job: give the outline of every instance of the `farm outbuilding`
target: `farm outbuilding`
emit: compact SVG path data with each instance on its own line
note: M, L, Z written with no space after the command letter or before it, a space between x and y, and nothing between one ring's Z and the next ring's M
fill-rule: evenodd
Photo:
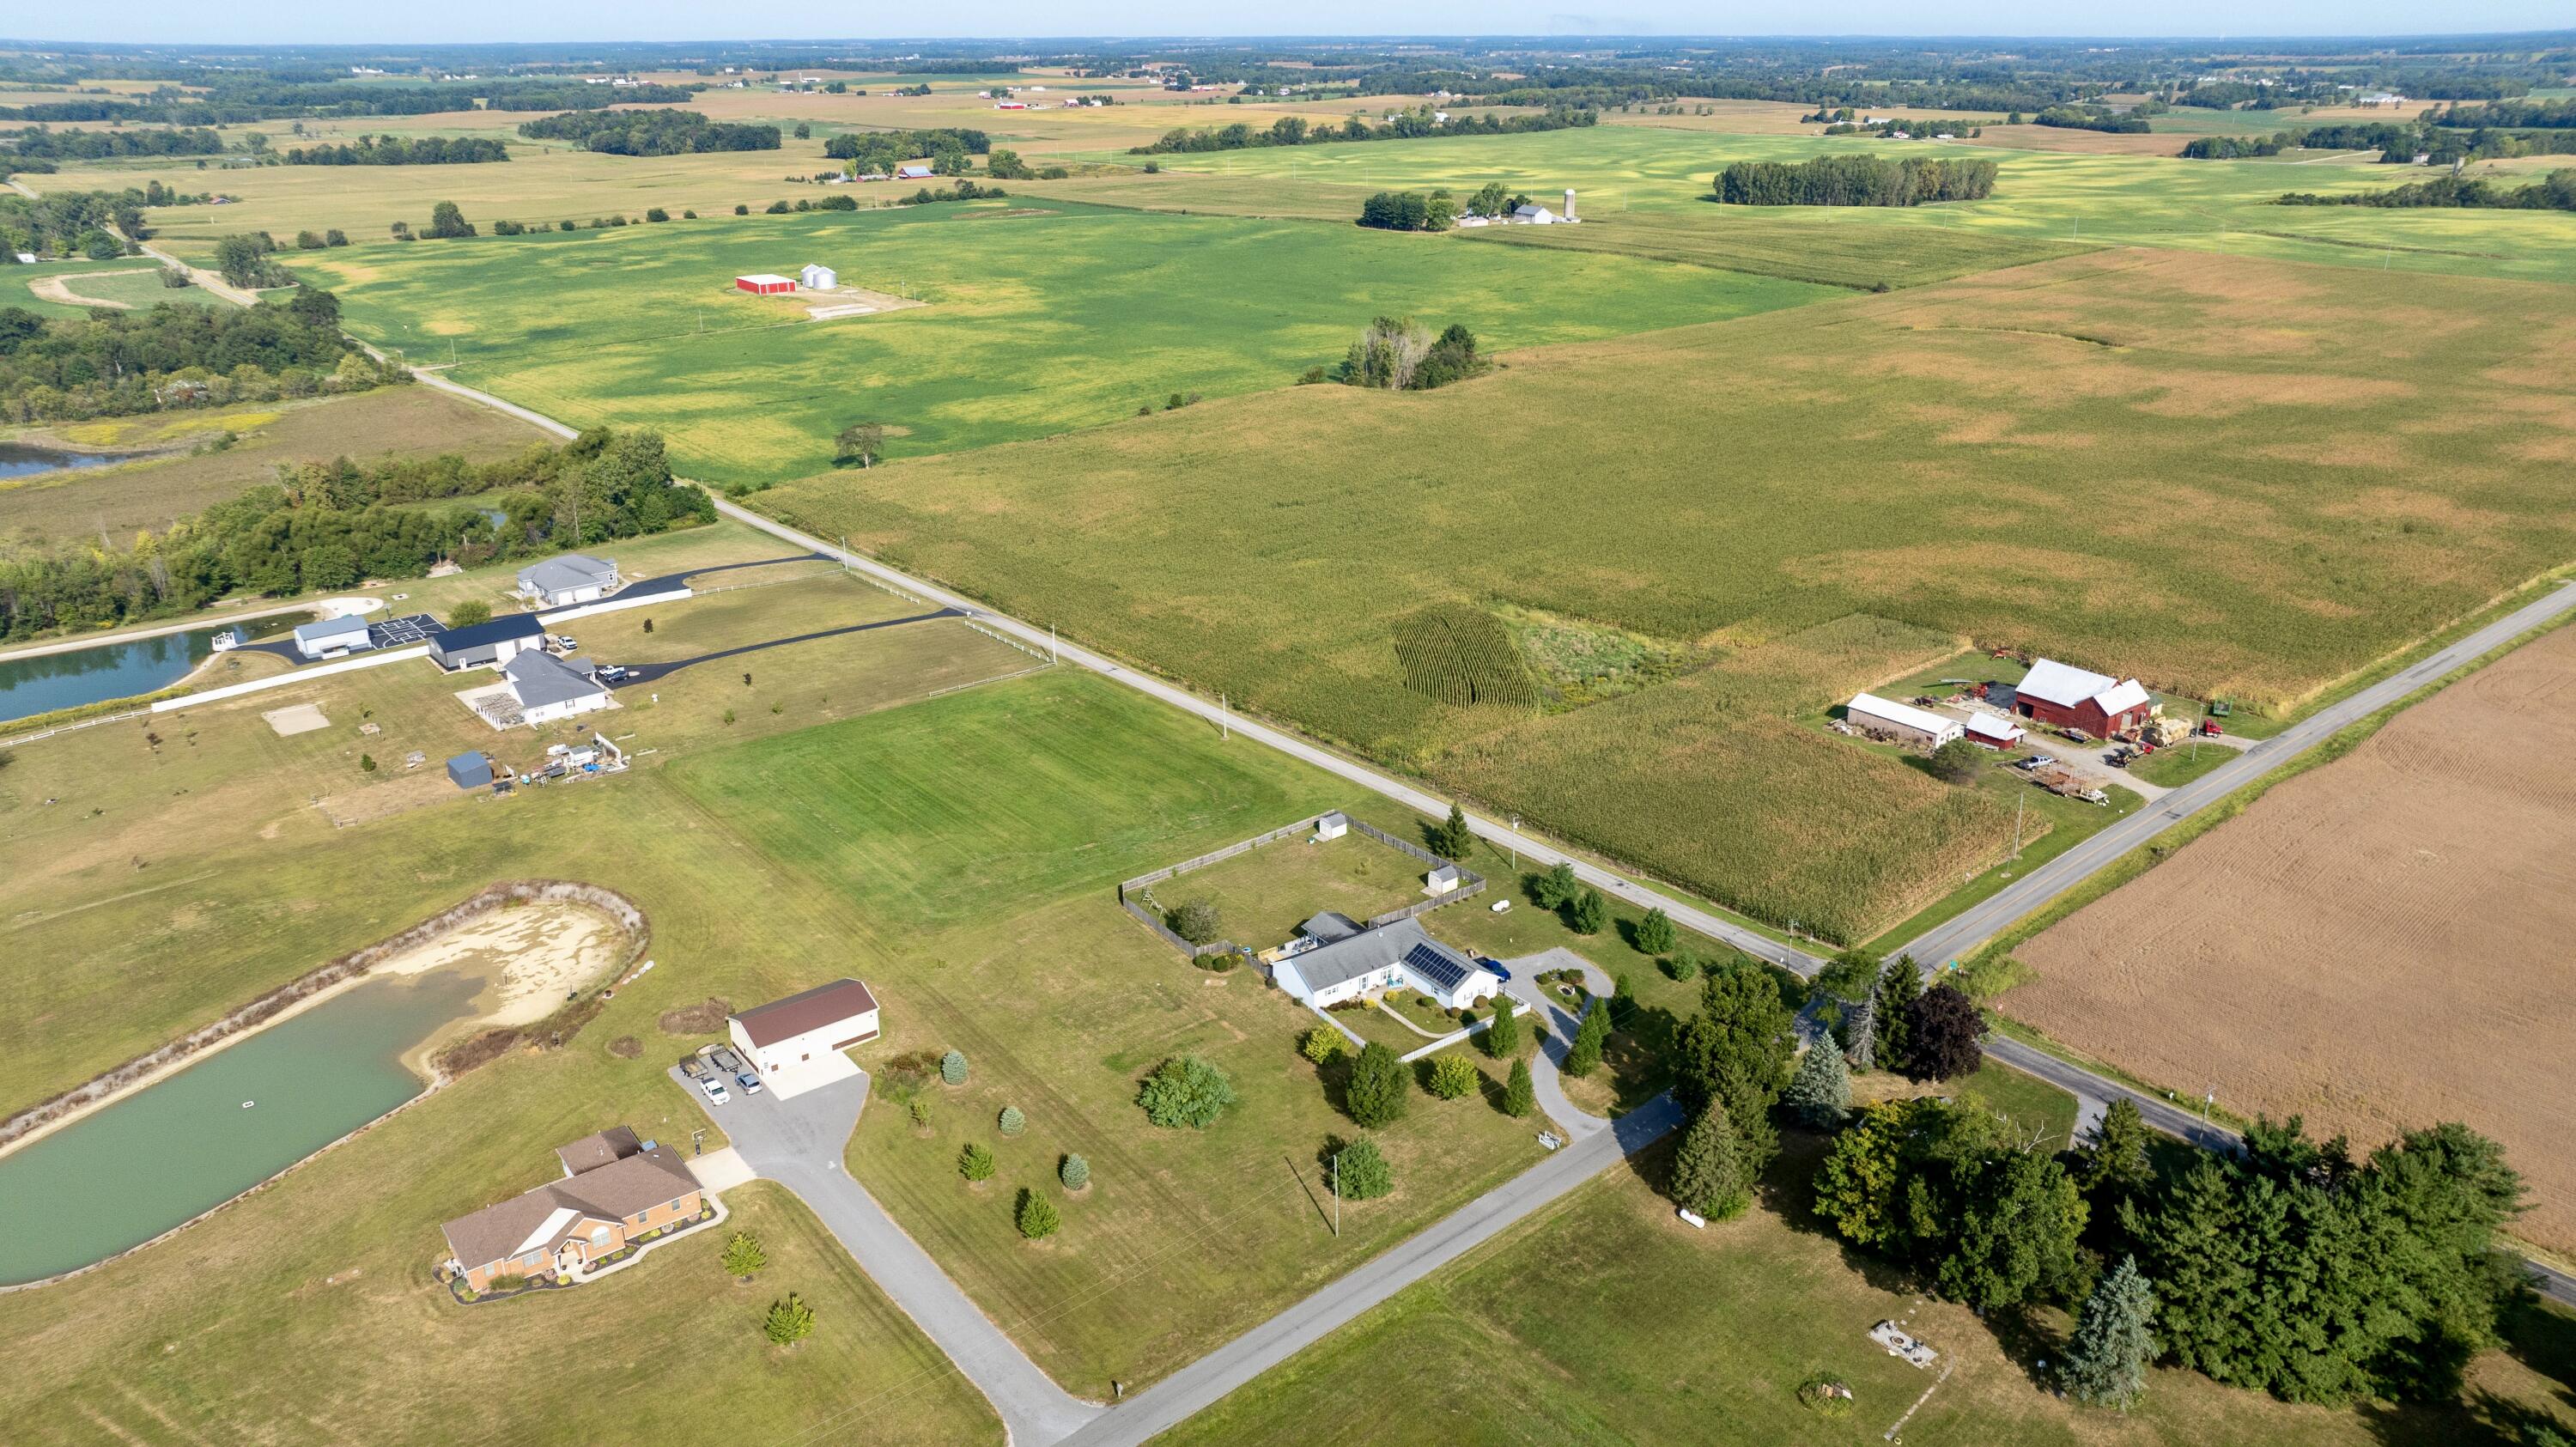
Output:
M801 269L799 276L800 285L805 289L819 291L837 288L837 272L832 268L817 264L808 264Z
M478 751L455 756L447 761L446 769L452 783L461 790L471 790L488 787L494 778L492 763L488 756Z
M792 294L797 288L797 283L793 278L765 273L736 276L735 283L737 289L756 295L777 295Z
M2153 713L2153 701L2136 679L2122 680L2040 658L2018 686L2014 711L2042 725L2083 730L2101 738L2142 724Z
M879 1037L881 1007L867 986L856 979L845 978L728 1017L728 1036L777 1099L856 1074L855 1067L841 1052Z
M905 164L898 167L895 173L896 179L916 179L925 180L934 177L934 172L930 166L919 164Z
M325 619L301 625L292 630L297 650L306 659L334 658L372 647L368 626L363 616L346 616Z
M429 637L430 658L442 668L453 670L490 664L505 664L524 649L537 647L545 628L533 614L504 615L469 627L438 630Z
M576 660L561 660L537 648L516 653L503 668L504 678L527 723L535 725L607 707L610 701L609 690L598 682L588 665Z
M518 592L535 607L562 607L595 601L616 591L622 584L616 561L569 553L536 563L517 571Z
M1958 722L1941 715L1865 693L1854 695L1846 706L1846 720L1854 726L1868 731L1894 734L1902 741L1926 747L1938 747L1962 736L1963 726Z
M2024 730L2008 720L1995 718L1984 714L1976 714L1969 718L1966 725L1966 736L1972 742L1999 750L2017 747L2026 735Z

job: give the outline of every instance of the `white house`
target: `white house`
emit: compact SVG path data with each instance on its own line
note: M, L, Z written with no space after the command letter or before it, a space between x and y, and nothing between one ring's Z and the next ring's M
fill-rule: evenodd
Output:
M818 264L807 264L800 271L800 284L804 289L819 291L837 288L837 275L834 269Z
M1854 695L1846 706L1846 719L1855 726L1874 731L1892 733L1907 742L1936 748L1963 736L1963 725L1947 717L1865 693Z
M615 591L622 583L616 562L583 555L571 554L545 560L520 570L517 575L518 590L534 607L560 607L595 601Z
M501 672L527 723L534 725L609 707L610 691L598 682L585 662L561 660L536 648L513 653Z
M1359 929L1344 916L1319 915L1302 928L1307 937L1323 942L1279 960L1272 968L1274 983L1291 996L1321 1009L1371 992L1408 988L1433 997L1444 1008L1463 1008L1497 994L1501 980L1460 952L1431 938L1414 919L1399 920L1373 929Z
M856 979L844 978L732 1016L728 1018L728 1036L774 1096L782 1099L857 1073L855 1065L841 1052L879 1037L880 1006L867 986Z
M366 620L358 615L325 619L300 625L293 630L296 649L306 659L334 658L373 647Z

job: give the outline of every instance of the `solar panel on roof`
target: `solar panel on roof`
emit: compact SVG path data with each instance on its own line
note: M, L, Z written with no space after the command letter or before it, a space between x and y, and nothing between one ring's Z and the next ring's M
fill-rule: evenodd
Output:
M1416 974L1433 982L1440 991L1452 990L1467 977L1467 969L1453 957L1429 943L1415 944L1405 955L1405 965Z

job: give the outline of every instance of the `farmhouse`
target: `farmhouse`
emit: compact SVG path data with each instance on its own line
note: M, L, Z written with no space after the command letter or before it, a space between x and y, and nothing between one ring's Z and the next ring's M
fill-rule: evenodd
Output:
M517 590L534 607L560 607L595 601L617 590L622 581L615 561L573 554L548 559L521 569L517 574Z
M625 1249L634 1237L697 1217L702 1207L701 1189L675 1149L639 1139L633 1129L621 1125L557 1149L565 1178L445 1224L444 1233L450 1249L449 1270L477 1292L488 1290L496 1277L584 1273Z
M775 1097L783 1099L855 1073L855 1068L841 1052L877 1038L880 1032L879 1004L868 987L857 979L845 978L728 1017L728 1035Z
M502 669L508 687L528 724L535 725L607 707L610 701L609 689L598 683L590 666L578 660L561 660L539 649L526 649L516 653Z
M817 291L830 290L837 287L837 274L833 268L817 264L808 264L801 269L799 277L800 284L804 289Z
M1938 714L1878 697L1864 692L1854 696L1846 706L1847 721L1868 731L1893 734L1905 742L1934 749L1962 736L1963 729L1958 722Z
M363 617L349 616L321 620L296 627L293 631L296 648L305 659L335 658L372 646L367 624Z
M1375 991L1407 987L1432 997L1444 1008L1463 1008L1497 993L1501 980L1460 952L1431 938L1417 921L1407 918L1371 929L1333 912L1309 920L1300 930L1308 944L1272 965L1273 981L1290 996L1321 1009Z
M522 613L493 618L483 623L431 633L428 643L432 660L443 668L451 670L487 665L505 664L522 650L537 646L545 630L535 615Z
M736 276L735 283L737 289L756 295L779 295L790 294L796 290L796 283L794 279L774 274L761 273Z
M2140 725L2153 713L2152 700L2135 678L2123 681L2041 658L2019 684L2013 706L2016 713L2043 725L2083 730L2101 738Z
M2018 747L2025 735L2025 730L2008 720L1995 718L1984 714L1974 714L1967 720L1965 736L1972 742L1990 748L2001 750Z

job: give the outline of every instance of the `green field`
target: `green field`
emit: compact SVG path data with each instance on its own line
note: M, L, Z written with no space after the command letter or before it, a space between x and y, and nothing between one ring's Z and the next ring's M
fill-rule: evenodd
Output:
M2155 245L2396 271L2576 282L2576 226L2561 212L2283 208L2271 204L2283 191L2349 191L2389 186L2421 174L2387 166L2186 161L2168 157L2013 150L1989 146L1940 146L1940 156L1995 159L2001 172L1987 201L1912 208L1729 208L1704 201L1714 172L1734 160L1799 160L1826 154L1922 155L1932 147L1848 138L1718 134L1624 125L1507 136L1185 154L1159 158L1169 170L1226 177L1285 177L1365 191L1446 185L1463 196L1492 179L1525 190L1554 207L1558 191L1576 187L1585 228L1599 223L1603 239L1538 238L1539 228L1503 228L1494 239L1607 248L1629 213L1665 213L1637 226L1640 255L1735 257L1755 271L1785 270L1797 262L1796 233L1814 236L1820 264L1796 273L1864 285L1881 278L1902 285L1919 254L1939 258L1956 246L2049 243ZM1950 228L1983 237L1977 244L1942 240Z
M2057 1359L2069 1322L2053 1310L1989 1321L1911 1290L1881 1263L1845 1251L1804 1208L1813 1143L1795 1135L1760 1204L1743 1219L1693 1231L1632 1171L1597 1180L1157 1439L1170 1447L1292 1443L1312 1447L1677 1443L1713 1441L1875 1447L1915 1403L1900 1440L1918 1447L2037 1447L2041 1444L2188 1443L2217 1447L2520 1447L2525 1422L2571 1422L2566 1403L2576 1320L2536 1307L2509 1320L2507 1350L2480 1357L2457 1404L2336 1409L2291 1406L2178 1370L2155 1370L2141 1405L2125 1416L2086 1409L2046 1391L2037 1362ZM1896 1318L1943 1353L1945 1370L1921 1372L1882 1352L1866 1335L1873 1323ZM1856 1397L1848 1416L1823 1418L1798 1402L1796 1388L1817 1372L1847 1382ZM1659 1180L1659 1151L1643 1167Z
M1215 396L1285 386L1310 367L1335 363L1373 316L1390 312L1470 325L1489 348L1583 339L1772 310L1826 294L1809 287L1619 257L1549 257L1315 224L1143 213L1016 199L990 203L715 221L552 236L360 247L298 257L305 274L340 293L354 332L422 363L457 358L453 376L579 426L610 422L661 427L685 472L719 484L775 482L829 465L834 432L859 420L886 424L894 457L1041 437L1124 418L1177 392ZM807 324L804 298L755 299L730 287L739 272L792 272L808 260L836 266L844 283L928 300L923 308Z
M2191 697L2222 695L2280 713L2576 553L2576 533L2544 479L2576 450L2576 406L2559 363L2576 343L2556 288L2117 249L1902 293L1520 357L1501 375L1419 397L1297 388L1064 439L809 480L763 495L762 506L1248 706L1435 777L1461 776L1494 809L1527 808L1544 790L1547 822L1771 920L1791 918L1790 897L1759 881L1791 860L1720 870L1687 864L1713 850L1753 853L1828 833L1837 795L1779 792L1763 810L1663 814L1610 802L1672 782L1633 763L1687 735L1613 726L1612 708L1653 716L1657 691L1529 723L1496 708L1457 709L1407 687L1394 650L1398 626L1428 603L1512 604L1727 655L1852 614L1874 615L1981 645L2047 652ZM1928 902L1913 891L1945 866L1839 907L1864 919ZM1533 778L1512 756L1630 760L1622 769ZM1739 797L1770 764L1694 757ZM1941 661L1935 651L1835 685L1856 688ZM1424 465L1463 438L1477 438L1476 466ZM1822 687L1774 715L1800 718L1839 700ZM1534 742L1593 733L1605 754ZM1261 467L1188 467L1204 457L1260 457Z
M0 267L0 306L23 308L50 317L82 317L96 309L36 292L35 283L61 280L73 295L102 302L120 302L131 308L146 308L164 302L201 305L219 304L220 299L193 288L175 290L163 287L158 280L159 264L140 257L100 261L82 259Z

